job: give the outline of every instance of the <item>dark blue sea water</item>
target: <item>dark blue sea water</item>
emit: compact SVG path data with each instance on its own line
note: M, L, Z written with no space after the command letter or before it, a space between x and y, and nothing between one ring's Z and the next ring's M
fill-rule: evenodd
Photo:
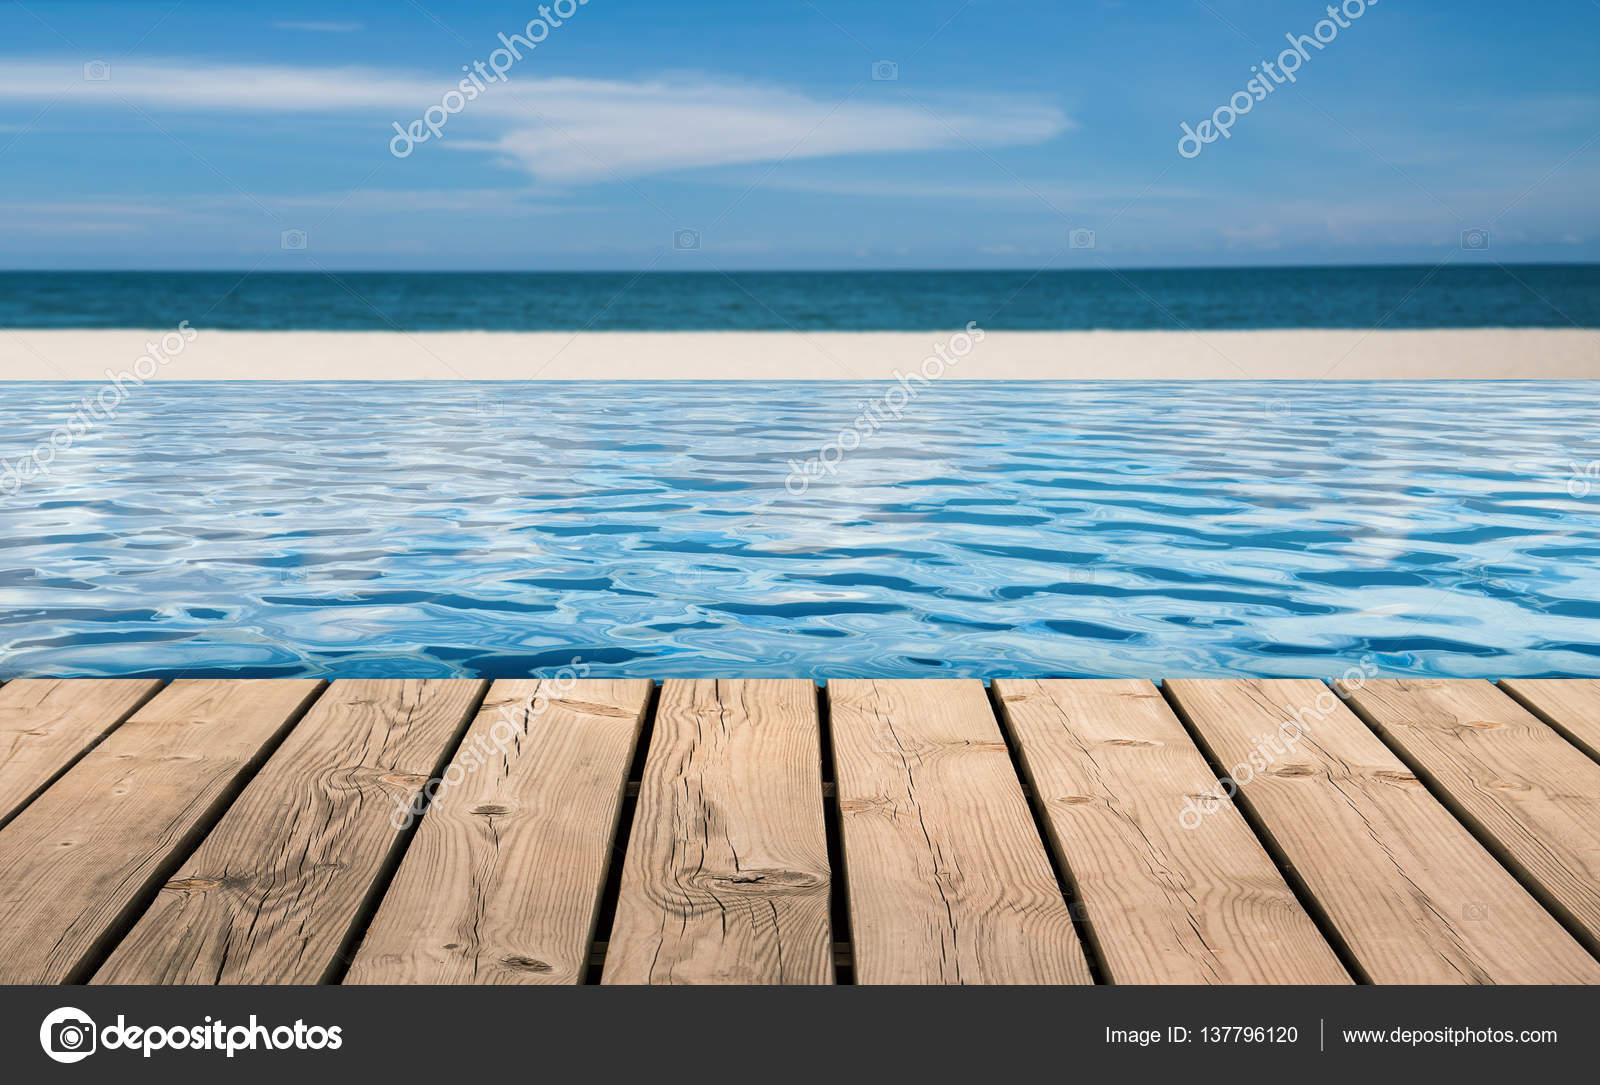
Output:
M1600 673L1600 404L1589 382L938 383L899 417L862 435L856 418L884 386L723 383L154 383L132 392L111 420L49 444L92 386L54 382L0 386L0 675L532 675L580 661L593 673L653 676L1337 675L1366 661L1381 673L1493 677Z
M925 330L961 326L973 319L990 329L1240 329L1267 328L1600 327L1600 265L1418 266L1052 271L954 271L670 273L478 273L0 272L0 327L55 328L171 327L186 319L199 328L349 330Z

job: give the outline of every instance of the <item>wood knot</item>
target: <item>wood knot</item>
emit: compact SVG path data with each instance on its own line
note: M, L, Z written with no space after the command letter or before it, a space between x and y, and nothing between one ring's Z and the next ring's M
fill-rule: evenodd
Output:
M549 701L550 706L565 708L580 714L628 719L633 719L638 713L633 709L621 706L573 699L554 698Z
M1124 738L1106 740L1103 744L1109 746L1143 748L1155 747L1163 744L1157 742L1138 739Z
M475 815L488 816L505 815L511 813L511 808L504 805L492 803L485 803L472 808L470 812Z
M1469 734L1475 731L1501 728L1504 724L1494 721L1472 720L1460 720L1444 729L1455 735Z
M1525 792L1531 790L1531 786L1523 779L1510 777L1498 777L1485 780L1485 787L1496 790Z
M1065 795L1057 798L1056 802L1060 804L1069 805L1078 805L1093 803L1093 797L1084 795Z
M1289 764L1273 768L1270 772L1272 776L1287 778L1303 778L1317 775L1317 770L1314 766L1299 764Z
M501 963L506 967L518 971L540 974L547 974L554 971L553 967L547 962L526 956L514 955L508 955L501 958Z
M170 881L165 885L165 889L187 893L199 893L218 888L223 884L220 879L205 877L192 877Z
M1391 770L1379 770L1373 773L1374 778L1385 782L1404 785L1411 785L1420 784L1418 777L1409 771Z
M882 810L890 806L890 801L885 797L869 798L847 799L839 801L839 807L842 814L850 814L867 813Z
M757 888L763 892L811 890L826 884L826 879L808 872L783 869L741 869L727 875L708 875L706 880L721 887L748 886Z
M403 773L390 773L379 777L380 782L389 785L407 789L415 789L424 786L428 781L429 777L424 775Z

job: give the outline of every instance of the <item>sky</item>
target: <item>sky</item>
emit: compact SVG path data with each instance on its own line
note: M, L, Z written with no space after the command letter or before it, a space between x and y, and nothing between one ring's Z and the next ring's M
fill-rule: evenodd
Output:
M914 0L593 0L538 3L327 0L254 4L0 0L0 269L626 269L1116 267L1600 260L1600 0L1558 0L1511 6L1471 0L1352 0L1330 20L1327 0Z

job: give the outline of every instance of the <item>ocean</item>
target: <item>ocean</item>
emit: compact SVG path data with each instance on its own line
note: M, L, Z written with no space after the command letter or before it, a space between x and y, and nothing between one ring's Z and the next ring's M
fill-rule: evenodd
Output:
M962 326L972 319L992 330L1541 327L1600 327L1600 265L1480 265L1049 271L942 271L567 273L0 272L0 328L166 328L187 320L196 328L407 331L930 330Z

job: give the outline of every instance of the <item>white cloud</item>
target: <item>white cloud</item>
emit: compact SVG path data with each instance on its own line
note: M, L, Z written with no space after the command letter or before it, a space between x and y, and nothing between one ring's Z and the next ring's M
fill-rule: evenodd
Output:
M869 100L867 90L844 100L821 98L777 87L688 77L634 81L567 78L513 78L494 85L450 122L442 144L460 149L497 152L542 181L561 184L712 166L834 156L1035 144L1050 140L1072 126L1068 117L1054 106L1031 98L992 96L915 103L899 100ZM376 113L385 120L379 146L391 135L387 120L408 124L441 99L454 83L383 69L189 64L178 62L114 64L109 81L83 81L80 63L0 60L0 101L49 99L71 88L63 103L121 108L125 103L158 112Z
M1043 143L1066 130L1070 122L1057 108L1035 102L1014 100L942 105L934 113L912 105L851 99L831 102L777 88L710 82L626 82L552 80L514 87L508 114L521 122L495 140L470 144L475 149L493 149L511 157L537 178L558 183L721 165L833 156Z
M91 105L114 106L126 102L150 109L199 113L233 111L276 113L309 112L353 112L400 108L405 103L437 101L442 89L436 82L363 67L311 68L259 65L211 65L176 61L154 62L112 62L106 80L86 80L80 61L37 61L0 58L0 100L49 101L66 92L58 107Z
M352 22L277 21L271 25L276 29L323 33L347 33L359 31L364 29L364 24Z

